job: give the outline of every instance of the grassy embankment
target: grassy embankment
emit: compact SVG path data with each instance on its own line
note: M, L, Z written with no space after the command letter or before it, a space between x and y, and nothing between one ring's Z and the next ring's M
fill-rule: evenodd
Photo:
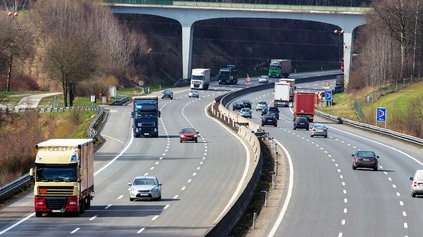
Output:
M24 174L28 172L29 168L33 166L35 144L47 139L56 138L88 138L87 130L90 124L98 114L98 111L73 110L69 112L59 112L43 113L31 112L11 114L0 114L0 153L3 154L0 158L0 187L14 180ZM91 105L90 98L76 98L74 105ZM44 99L40 102L39 107L50 107L53 101L53 96ZM63 106L63 99L57 98L59 106Z
M387 110L387 117L386 128L419 137L423 137L423 128L419 128L419 124L423 127L423 118L416 117L415 111L419 110L423 112L423 81L419 81L400 90L380 96L376 101L362 104L361 109L366 118L367 122L373 125L376 125L376 109L379 107L385 107ZM338 116L361 122L354 109L354 99L350 96L344 93L334 94L334 106L328 107L321 107L317 109L327 113ZM378 122L378 126L385 127L384 123ZM410 123L406 123L403 121L413 121Z

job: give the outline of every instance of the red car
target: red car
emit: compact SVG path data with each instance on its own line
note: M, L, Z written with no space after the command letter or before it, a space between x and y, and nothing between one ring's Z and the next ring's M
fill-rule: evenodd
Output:
M197 143L198 141L198 136L199 132L195 130L197 129L191 128L183 128L179 134L180 134L180 143L187 141L193 141Z

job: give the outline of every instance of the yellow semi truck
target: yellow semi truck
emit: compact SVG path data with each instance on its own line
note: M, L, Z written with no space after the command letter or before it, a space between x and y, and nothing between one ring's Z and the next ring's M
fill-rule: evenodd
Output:
M85 212L86 209L90 208L94 192L94 170L93 139L50 139L36 145L35 167L30 169L30 174L34 179L35 183L34 188L34 204L36 216L41 217L43 213L67 213L76 216Z

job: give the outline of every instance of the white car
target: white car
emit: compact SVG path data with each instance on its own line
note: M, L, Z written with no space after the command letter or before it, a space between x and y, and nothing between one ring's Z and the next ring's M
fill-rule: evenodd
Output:
M146 199L157 200L161 200L161 188L162 184L158 181L157 177L153 176L136 176L132 182L127 184L130 186L129 191L130 201Z
M252 118L252 113L251 109L247 108L242 108L239 113L242 117L248 118Z
M259 101L258 103L257 101L256 110L257 111L261 110L262 111L268 108L267 102L263 101Z
M189 93L189 97L194 97L199 98L199 92L196 90L191 90Z
M269 76L265 75L261 75L259 78L258 83L269 83Z
M415 174L413 177L409 177L411 178L409 179L413 181L411 185L411 195L412 197L416 197L416 195L423 195L423 170L416 170Z

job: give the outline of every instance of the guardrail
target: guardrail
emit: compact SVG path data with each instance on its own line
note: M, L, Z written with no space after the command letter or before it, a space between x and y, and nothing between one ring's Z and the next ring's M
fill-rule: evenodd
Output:
M345 124L359 128L388 136L401 140L412 143L418 145L422 145L423 147L423 139L409 135L401 133L391 130L372 125L367 124L358 122L344 118L336 116L331 115L318 110L316 110L316 114L318 114L318 115L336 122Z

